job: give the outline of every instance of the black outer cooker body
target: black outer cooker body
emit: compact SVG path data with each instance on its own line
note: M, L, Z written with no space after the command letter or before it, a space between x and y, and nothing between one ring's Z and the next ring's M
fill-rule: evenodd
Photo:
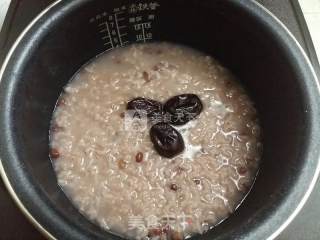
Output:
M129 19L137 15L128 11L133 1L76 0L78 1L58 1L44 13L23 33L6 60L1 73L0 104L2 111L0 118L0 152L2 161L3 175L14 194L36 222L52 236L58 239L121 239L113 235L105 232L82 216L70 202L58 186L48 155L48 130L52 112L62 88L79 68L93 57L109 49L137 41L169 41L193 47L215 57L233 72L246 87L256 103L264 133L264 150L260 172L251 192L243 203L232 216L212 230L201 236L196 236L192 239L265 239L275 237L302 205L315 183L315 176L319 173L317 140L320 134L320 127L316 119L320 119L319 104L319 87L311 65L291 35L270 15L262 8L252 1L244 0L206 0L140 1L144 3L157 2L159 6L154 11L149 38L138 33L139 27L127 28L127 38L114 40L108 45L101 29L104 19L122 9L129 26ZM126 10L117 7L127 6Z

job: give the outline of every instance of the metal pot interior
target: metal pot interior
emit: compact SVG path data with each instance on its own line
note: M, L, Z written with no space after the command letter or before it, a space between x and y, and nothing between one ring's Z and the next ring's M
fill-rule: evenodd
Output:
M193 239L265 239L284 222L299 203L314 176L317 161L310 154L314 130L312 121L315 107L313 96L316 88L312 74L294 42L274 20L253 2L232 0L202 1L158 1L155 10L139 11L130 10L134 1L77 0L79 1L62 1L56 4L36 22L21 40L12 55L3 74L1 93L1 107L7 111L1 117L1 147L2 163L11 184L20 200L35 219L56 238L81 239L120 239L115 236L105 232L82 216L74 207L58 186L48 155L48 130L53 109L63 87L80 67L96 55L115 47L139 41L168 41L186 45L210 54L219 60L239 78L256 103L262 124L264 135L264 151L259 174L252 190L239 209L225 221L201 237L197 236ZM108 29L104 22L119 20ZM116 24L127 26L119 29ZM109 30L111 38L106 37Z

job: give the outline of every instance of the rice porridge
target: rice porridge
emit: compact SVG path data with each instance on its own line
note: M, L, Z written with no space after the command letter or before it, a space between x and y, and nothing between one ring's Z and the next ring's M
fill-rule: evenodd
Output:
M50 133L50 154L59 184L67 195L83 215L106 230L129 239L183 239L198 233L203 233L233 213L249 191L257 172L262 150L259 121L253 103L233 75L213 58L188 48L167 43L146 44L134 45L104 53L83 67L66 86L58 101L53 116ZM147 101L158 106L174 105L178 95L198 106L196 116L180 124L165 123L165 118L149 121L147 116L139 115L137 119L130 113L130 101ZM175 146L159 146L157 141L161 141L163 125L175 138Z

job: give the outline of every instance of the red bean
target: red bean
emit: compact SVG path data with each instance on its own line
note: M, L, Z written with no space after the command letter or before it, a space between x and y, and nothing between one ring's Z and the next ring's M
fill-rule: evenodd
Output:
M148 73L149 72L144 71L143 73L143 77L145 81L146 82L150 82L150 77Z
M60 153L59 153L58 149L54 148L51 148L50 151L50 156L52 159L56 159L60 157Z
M60 97L57 102L56 105L57 107L64 106L66 103L65 99Z
M52 125L50 131L54 133L59 131L63 130L63 127L61 127L55 123L53 124Z
M178 190L178 186L174 183L173 182L170 186L170 189L173 191L177 191Z
M119 169L125 169L127 164L123 159L121 159L118 161L118 165Z
M152 237L161 236L163 232L162 233L162 229L156 228L152 229L150 229L148 233L148 237Z
M186 170L185 168L178 166L176 171L177 171L178 176L179 175Z
M174 240L183 240L183 234L181 232L175 231L171 234L171 239Z
M137 160L135 161L139 163L143 161L143 153L142 152L138 152L136 155L135 159Z
M242 166L240 167L238 167L237 170L240 175L242 175L246 174L248 169L246 167Z
M201 184L201 180L199 179L193 179L194 183L197 185Z

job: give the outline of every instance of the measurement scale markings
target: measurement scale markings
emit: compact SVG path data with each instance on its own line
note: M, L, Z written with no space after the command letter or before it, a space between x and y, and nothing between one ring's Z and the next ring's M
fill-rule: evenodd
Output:
M129 41L125 41L121 38L128 35L128 33L124 31L125 32L121 33L121 29L129 28L128 27L128 26L121 23L121 21L123 21L127 19L124 17L119 16L119 15L125 13L122 11L118 11L120 12L114 12L113 17L114 15L114 21L110 22L107 20L97 25L100 27L105 27L98 32L103 33L105 33L105 36L102 37L102 39L108 41L103 44L106 45L111 45L111 49L115 48L115 47L111 33L110 29L110 23L113 31L114 27L115 26L118 38L121 47L122 46L126 44L130 42ZM115 35L115 33L112 34Z
M108 34L109 40L110 38L110 43L113 49L114 47L111 37L109 26L108 22L106 21L105 23Z
M142 31L143 37L143 41L146 42L145 34L144 25L143 23L142 25Z
M119 26L119 19L122 19L122 18L117 19L119 18L117 16L122 13L124 12L119 12L114 14L115 21L117 32L119 37L120 45L123 46L123 42L122 42L120 30Z
M99 26L105 26L106 22L103 22L98 25Z
M105 50L105 52L108 52L114 49L112 48L108 48L110 49ZM106 44L105 43L105 45L106 45Z
M111 49L113 49L113 45L112 42L107 42L103 44L105 46L110 44L111 46L110 50Z

